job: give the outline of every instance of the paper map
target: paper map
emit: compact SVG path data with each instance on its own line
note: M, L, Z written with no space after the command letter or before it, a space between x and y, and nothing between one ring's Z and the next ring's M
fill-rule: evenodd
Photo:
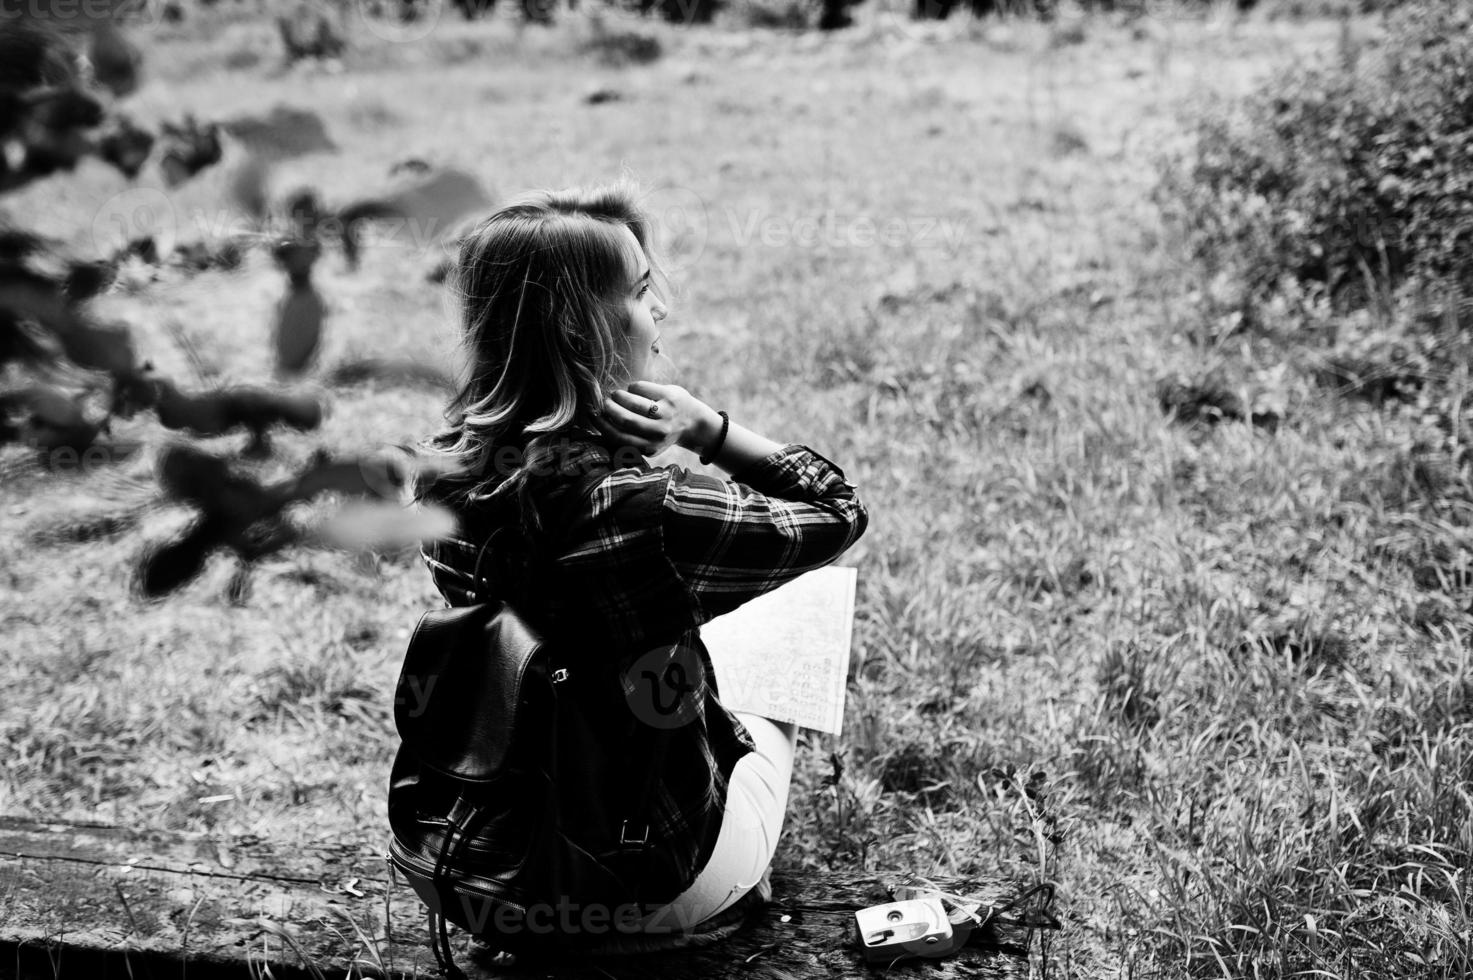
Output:
M842 725L851 645L857 575L854 567L827 566L807 573L702 626L701 635L716 670L720 699L729 709L757 714L782 722L794 722L802 728L838 735Z

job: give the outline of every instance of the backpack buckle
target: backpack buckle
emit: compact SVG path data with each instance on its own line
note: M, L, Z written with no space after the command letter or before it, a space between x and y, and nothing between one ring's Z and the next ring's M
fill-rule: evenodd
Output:
M569 672L566 668L558 668L552 672L550 679L553 684L557 684L567 680Z
M642 845L647 843L649 838L649 826L647 823L640 825L641 829L641 836L637 839L630 839L630 821L626 820L621 825L621 829L619 843L625 845Z

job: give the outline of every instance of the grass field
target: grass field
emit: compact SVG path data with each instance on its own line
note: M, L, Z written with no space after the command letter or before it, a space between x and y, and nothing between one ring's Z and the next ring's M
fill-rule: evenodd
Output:
M1151 200L1158 158L1183 144L1199 98L1244 93L1277 66L1335 47L1340 24L1220 17L917 26L859 7L860 26L834 36L638 25L665 48L652 65L604 68L581 48L593 28L579 17L545 31L444 19L426 39L392 44L359 27L342 72L275 69L272 26L240 18L146 32L150 81L130 102L143 122L299 105L319 111L342 151L285 162L272 177L275 197L308 182L334 202L381 187L393 162L412 155L478 172L498 194L609 179L625 168L650 185L656 213L685 234L671 245L679 288L664 335L687 388L764 435L809 445L840 464L870 506L871 530L843 561L859 568L855 658L843 737L804 736L779 863L1055 880L1065 927L1035 964L1045 976L1464 976L1473 966L1467 863L1473 851L1473 682L1469 682L1468 538L1412 452L1416 421L1325 393L1293 350L1240 338L1209 342L1217 284L1183 263ZM130 562L188 515L162 506L119 534L94 519L150 502L159 427L145 414L114 430L143 449L116 464L63 474L14 469L0 507L1 812L293 839L384 839L391 692L410 627L438 597L412 554L356 560L327 552L294 552L263 564L243 605L226 601L224 559L172 600L148 606L128 594ZM98 307L127 320L162 374L192 378L179 335L221 379L269 379L268 318L281 275L256 251L238 273L178 274L103 298ZM434 249L404 241L376 244L356 275L332 252L315 277L331 306L325 361L365 352L454 356L455 326L443 288L423 280ZM301 463L317 445L345 454L426 436L442 407L423 391L372 387L337 393L321 431L281 437L263 475ZM1190 429L1164 419L1153 392L1158 376L1218 366L1285 409L1277 433L1242 424ZM13 217L92 252L94 229L131 185L93 161L5 200ZM167 195L183 237L224 213L224 166ZM595 86L621 91L619 101L585 104Z

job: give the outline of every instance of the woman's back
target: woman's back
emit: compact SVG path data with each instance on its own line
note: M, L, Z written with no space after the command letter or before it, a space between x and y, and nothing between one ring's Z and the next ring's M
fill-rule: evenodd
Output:
M673 465L653 466L638 456L636 465L623 465L599 438L570 437L559 471L539 480L535 490L541 513L561 516L529 546L512 509L492 503L495 478L468 494L441 496L431 487L426 496L447 504L461 522L460 534L425 547L423 554L438 589L452 606L494 597L521 598L529 613L555 632L583 633L600 640L604 656L643 652L653 646L678 641L683 633L811 570L829 564L850 547L867 527L868 513L839 467L804 445L790 444L723 480Z
M839 468L807 447L790 444L725 481L676 466L619 466L605 445L591 439L570 441L562 472L541 482L545 516L560 515L549 527L547 549L517 574L525 550L504 509L482 507L488 492L475 493L456 507L462 533L424 548L424 558L438 588L452 606L506 597L601 675L623 687L623 701L611 698L599 723L616 739L628 738L638 724L673 727L651 822L661 837L682 849L681 872L692 876L715 843L710 811L720 809L732 768L754 746L748 733L719 701L719 683L698 629L702 623L837 557L866 529L867 512ZM473 573L478 561L501 570L503 579ZM688 828L704 826L710 831L697 840L684 835Z
M465 384L446 411L448 426L431 444L454 462L458 473L420 487L418 497L446 506L458 517L458 534L426 545L422 554L438 590L453 607L506 599L568 657L588 683L576 697L576 725L630 752L574 788L601 787L586 809L603 813L645 798L632 834L655 873L643 882L642 902L660 904L704 895L689 908L715 908L745 850L756 852L725 818L751 800L752 760L785 754L790 769L794 733L779 734L770 721L747 716L767 748L721 702L717 676L700 637L700 625L841 556L866 531L868 512L838 466L804 445L777 443L738 425L668 379L674 367L660 348L664 307L650 289L654 271L643 218L622 190L539 195L501 209L465 240L457 269L472 365ZM391 819L429 833L446 822L433 808L416 812L416 772L396 764L391 799L406 801ZM648 461L676 444L731 474L731 480ZM788 778L784 765L769 766L770 813L761 822L775 842ZM537 822L530 802L513 822ZM650 776L652 796L632 791ZM572 823L597 815L564 813Z

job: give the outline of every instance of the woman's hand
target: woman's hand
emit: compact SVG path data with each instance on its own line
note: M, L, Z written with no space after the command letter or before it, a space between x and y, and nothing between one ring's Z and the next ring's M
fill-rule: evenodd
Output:
M616 390L606 399L594 422L601 432L618 444L634 446L643 456L654 456L675 444L698 452L709 440L713 418L718 426L721 419L716 412L681 386L660 384L643 380L632 383L627 390Z

